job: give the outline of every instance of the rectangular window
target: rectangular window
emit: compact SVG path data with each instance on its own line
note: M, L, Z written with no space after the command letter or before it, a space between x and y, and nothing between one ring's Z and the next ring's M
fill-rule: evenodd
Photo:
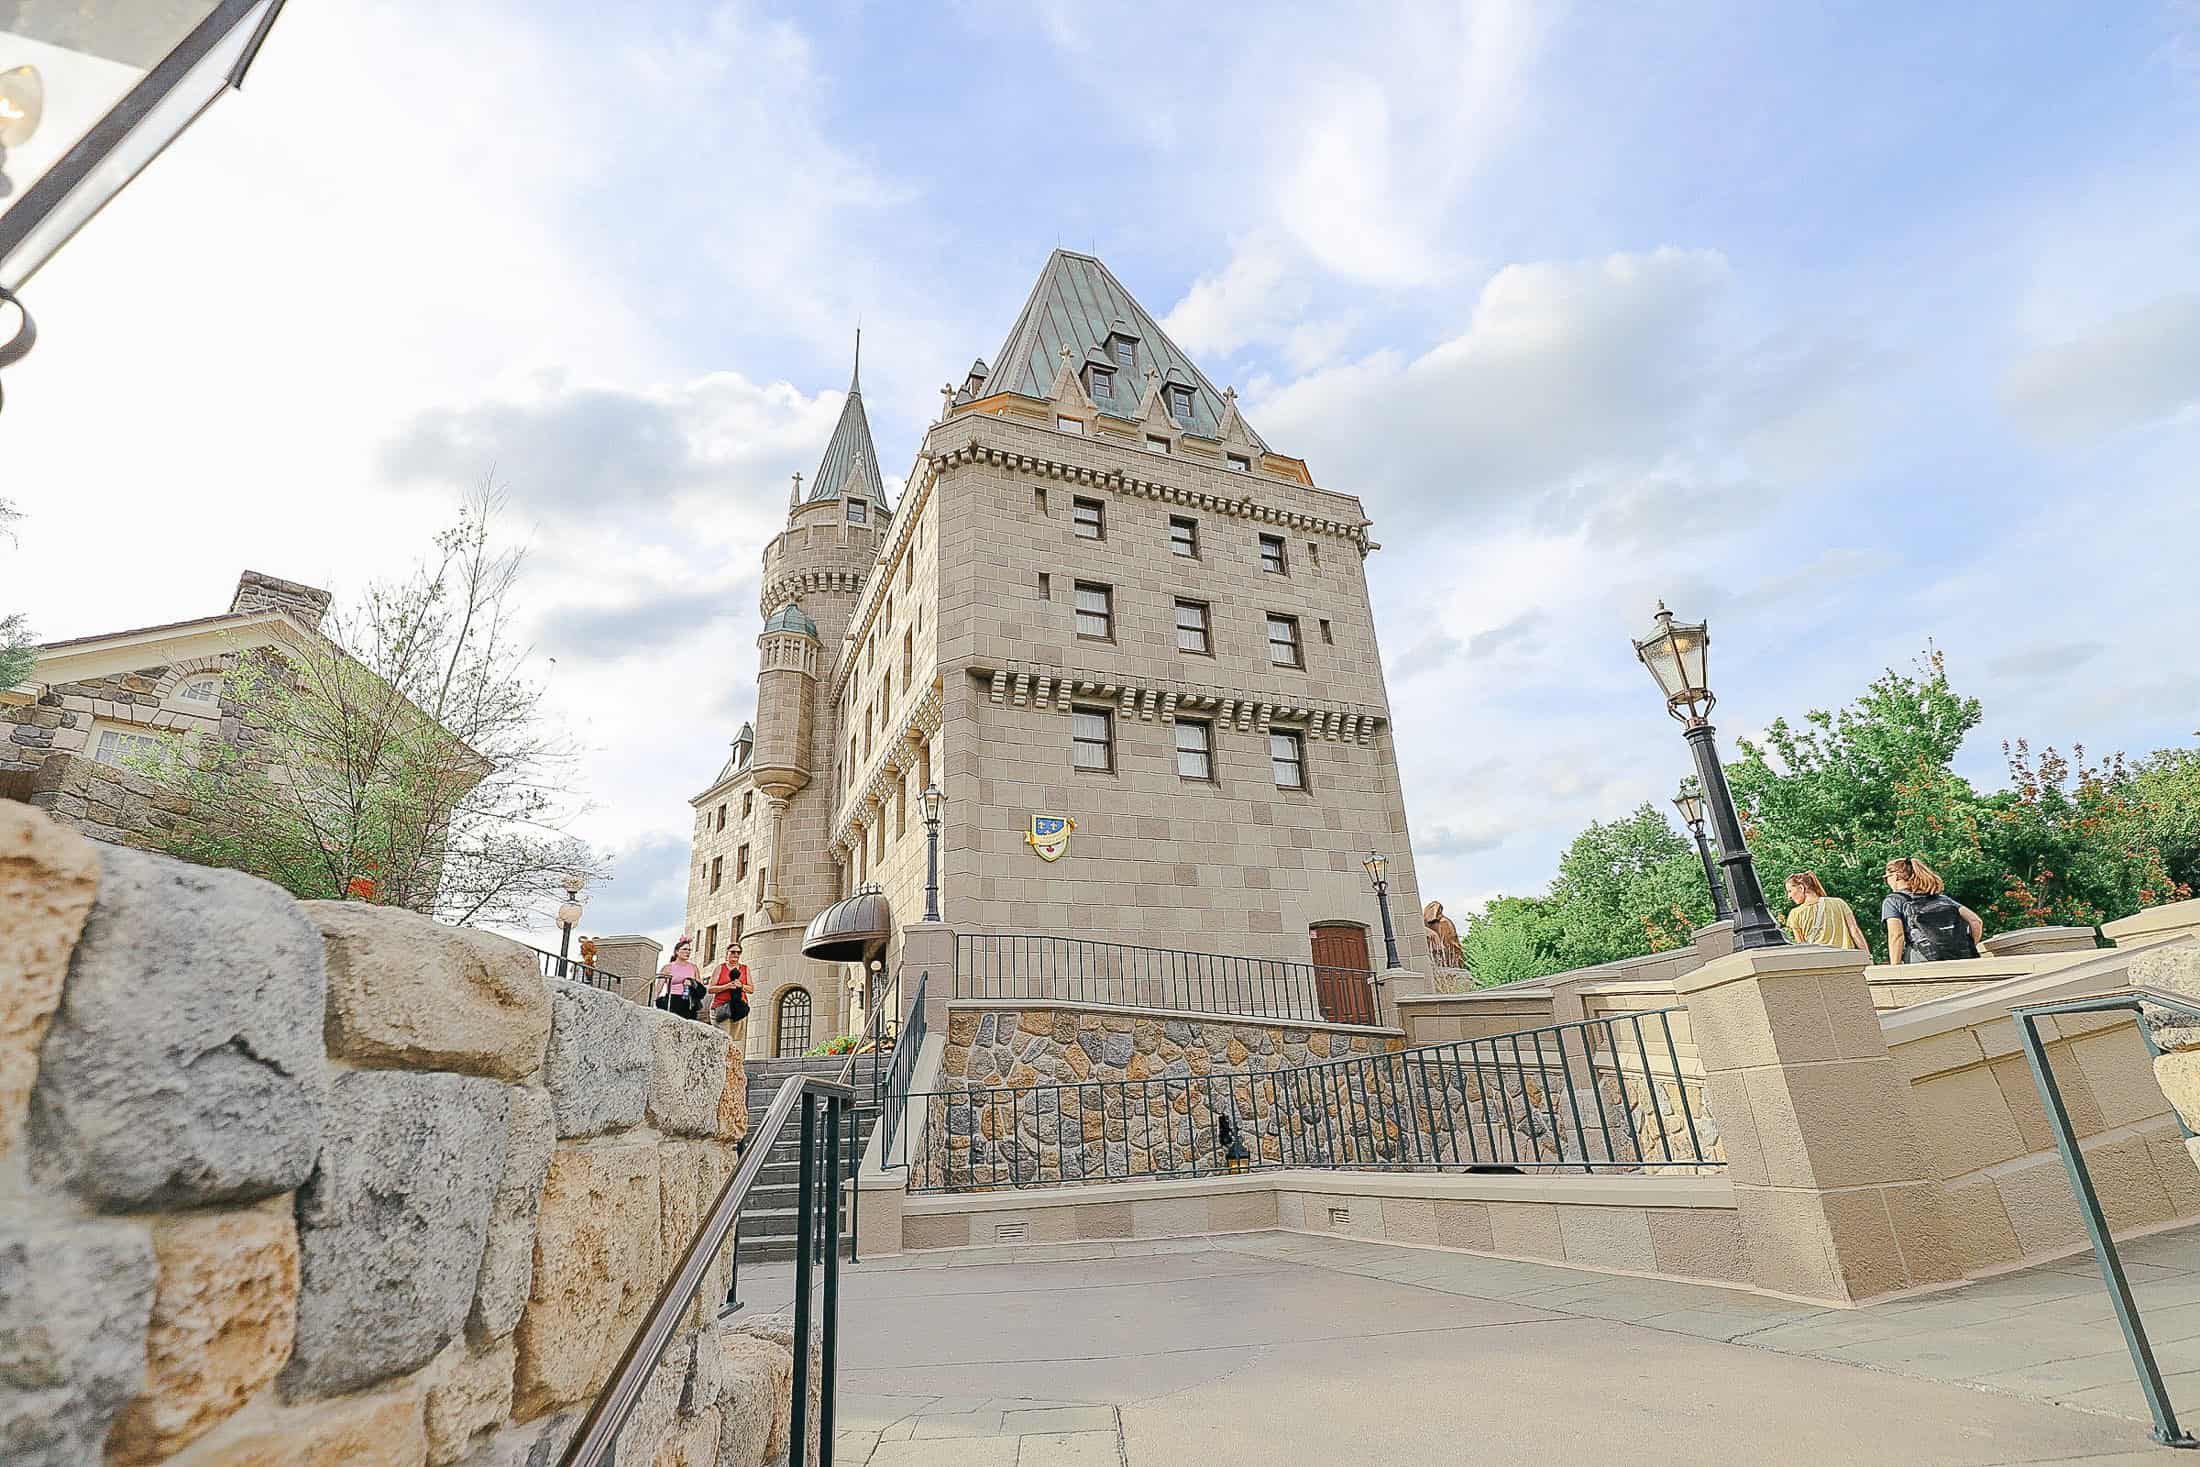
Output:
M706 927L703 961L706 965L714 961L716 954L717 946L718 924L714 923Z
M744 793L742 805L742 817L745 821L751 816L753 808L753 791Z
M99 727L94 752L96 762L119 768L127 767L126 761L142 758L157 758L162 749L162 736L155 733L108 725Z
M1105 505L1098 500L1079 497L1073 500L1073 527L1077 537L1093 540L1105 539Z
M1038 590L1041 599L1051 599L1051 574L1046 572L1038 572L1037 577Z
M1305 789L1304 747L1302 736L1296 733L1270 732L1269 739L1271 763L1276 787L1284 789Z
M1165 454L1172 453L1171 441L1167 438L1153 435L1148 435L1146 439L1146 445L1149 451Z
M1251 464L1249 456L1232 453L1225 456L1229 471L1249 474L1251 470Z
M736 914L732 919L729 937L729 946L737 947L741 944L745 923L745 914Z
M1091 583L1076 583L1075 590L1076 636L1090 639L1113 640L1112 590L1109 586Z
M1179 719L1175 725L1176 770L1181 778L1206 781L1213 780L1212 728L1209 723Z
M1195 518L1172 516L1169 522L1171 551L1177 555L1196 558L1198 554L1198 525Z
M736 857L736 881L746 880L750 867L750 846L744 842L737 848Z
M912 589L915 558L916 558L913 550L904 557L904 588L906 592Z
M895 809L894 834L897 839L906 834L906 794L907 784L905 778L897 782L895 792Z
M1296 668L1304 666L1297 618L1270 613L1267 618L1267 626L1271 666Z
M723 803L716 810L716 826L717 830L723 830L726 822L727 807Z
M1320 564L1320 552L1319 545L1315 542L1307 542L1307 549L1310 563L1317 568Z
M902 648L902 669L905 688L911 684L913 673L913 629L905 630Z
M1096 400L1112 400L1112 387L1114 376L1112 371L1100 369L1093 369L1090 374L1091 389L1090 396Z
M1082 436L1085 430L1082 422L1078 419L1063 415L1057 415L1055 419L1055 428L1059 431Z
M770 889L768 867L758 867L757 893L759 904Z
M1191 418L1193 407L1193 392L1190 387L1172 386L1168 390L1169 400L1168 409L1172 417L1182 420Z
M712 857L709 873L708 890L714 893L720 890L722 879L723 856Z
M1074 766L1077 770L1107 772L1114 770L1113 713L1104 709L1075 708L1072 713L1073 755Z
M1128 368L1134 365L1134 348L1131 342L1118 338L1113 343L1113 356L1120 366Z
M1334 645L1331 623L1327 618L1319 619L1319 632L1324 645Z
M1175 617L1177 646L1180 651L1201 654L1212 654L1208 604L1180 599L1175 602Z
M1044 515L1048 512L1047 490L1043 487L1035 487L1033 492L1034 496L1034 508L1037 513Z
M1285 542L1281 536L1263 534L1259 538L1260 557L1263 570L1271 573L1286 574Z
M861 497L851 497L847 500L846 517L850 524L867 524L868 502Z
M880 819L875 829L875 843L874 860L884 860L886 844L886 827L882 810Z

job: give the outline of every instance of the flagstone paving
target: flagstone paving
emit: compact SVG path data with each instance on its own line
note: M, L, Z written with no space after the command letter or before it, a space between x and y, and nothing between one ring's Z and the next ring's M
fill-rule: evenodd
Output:
M1574 1462L1621 1454L1628 1463L2160 1463L2120 1332L2090 1255L1867 1310L1830 1310L1734 1291L1331 1237L1265 1232L1195 1240L967 1250L884 1259L845 1271L838 1462L866 1467L1159 1467L1163 1464ZM2200 1421L2200 1228L2130 1242L2123 1254L2174 1400ZM792 1285L783 1267L748 1275L743 1294L755 1308L783 1304Z

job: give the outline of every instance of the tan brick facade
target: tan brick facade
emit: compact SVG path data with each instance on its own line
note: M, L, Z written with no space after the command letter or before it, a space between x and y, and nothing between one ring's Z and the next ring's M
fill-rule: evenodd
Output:
M1426 968L1426 943L1365 570L1368 523L1357 499L1313 486L1303 465L1268 450L1201 378L1216 435L1178 429L1153 370L1137 417L1102 413L1066 368L1049 398L967 390L928 431L892 519L871 504L864 536L839 498L800 503L764 557L764 614L793 603L815 623L825 656L815 682L770 666L779 633L764 636L754 764L793 766L808 723L806 783L791 795L777 837L784 918L762 923L754 867L773 844L759 775L731 771L700 797L687 930L698 937L742 911L760 996L749 1051L770 1053L773 992L795 980L812 990L817 1039L846 1021L847 974L794 956L801 924L860 884L878 883L901 923L923 914L926 856L920 792L935 780L948 796L941 846L942 914L960 930L1060 934L1168 948L1309 960L1314 924L1362 927L1371 967L1384 965L1380 915L1361 861L1372 849L1387 856L1401 965ZM1064 854L1050 864L1027 841L1036 814L1075 820ZM727 899L739 844L752 849L749 885ZM1132 306L1146 342L1160 330Z

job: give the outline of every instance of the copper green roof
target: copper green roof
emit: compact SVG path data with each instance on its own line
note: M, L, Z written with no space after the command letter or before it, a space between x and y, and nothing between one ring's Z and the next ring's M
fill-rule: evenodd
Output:
M1132 416L1145 392L1149 368L1163 381L1193 388L1192 416L1177 421L1184 430L1218 438L1229 407L1222 394L1096 257L1058 249L1050 256L1022 312L1003 345L983 386L987 392L1011 391L1037 398L1050 397L1066 344L1074 364L1104 363L1117 371L1120 394L1113 405L1119 416ZM1112 336L1130 342L1134 359L1129 367L1120 367L1107 348ZM1248 424L1246 431L1256 446L1267 448Z
M815 638L819 636L818 627L812 618L795 602L791 601L773 613L765 622L763 632L767 634L784 631L799 633Z
M860 386L860 335L856 362L843 409L806 496L806 502L836 499L846 494L866 497L884 505L883 482L863 403Z

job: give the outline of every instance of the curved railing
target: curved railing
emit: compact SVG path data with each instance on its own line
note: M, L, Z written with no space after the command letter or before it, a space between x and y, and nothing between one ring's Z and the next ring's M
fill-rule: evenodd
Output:
M521 944L537 955L540 974L545 978L560 978L583 983L599 989L616 990L620 981L618 976L582 962L579 958L567 957L527 944Z
M1169 1010L1258 1018L1285 1018L1371 1025L1377 1021L1376 995L1381 976L1370 970L1288 960L1166 949L1059 936L1013 933L962 933L957 936L952 997L1037 1003L1046 1001Z
M561 1467L611 1467L623 1430L721 1250L727 1246L741 1212L780 1136L799 1111L801 1142L788 1461L805 1463L812 1438L828 1445L832 1439L837 1338L839 1245L841 1236L842 1127L852 1120L853 1093L849 1086L813 1076L794 1075L782 1083L761 1123L749 1131L739 1166L724 1187L560 1459ZM812 1341L820 1344L821 1375L816 1416L812 1420L809 1389Z

